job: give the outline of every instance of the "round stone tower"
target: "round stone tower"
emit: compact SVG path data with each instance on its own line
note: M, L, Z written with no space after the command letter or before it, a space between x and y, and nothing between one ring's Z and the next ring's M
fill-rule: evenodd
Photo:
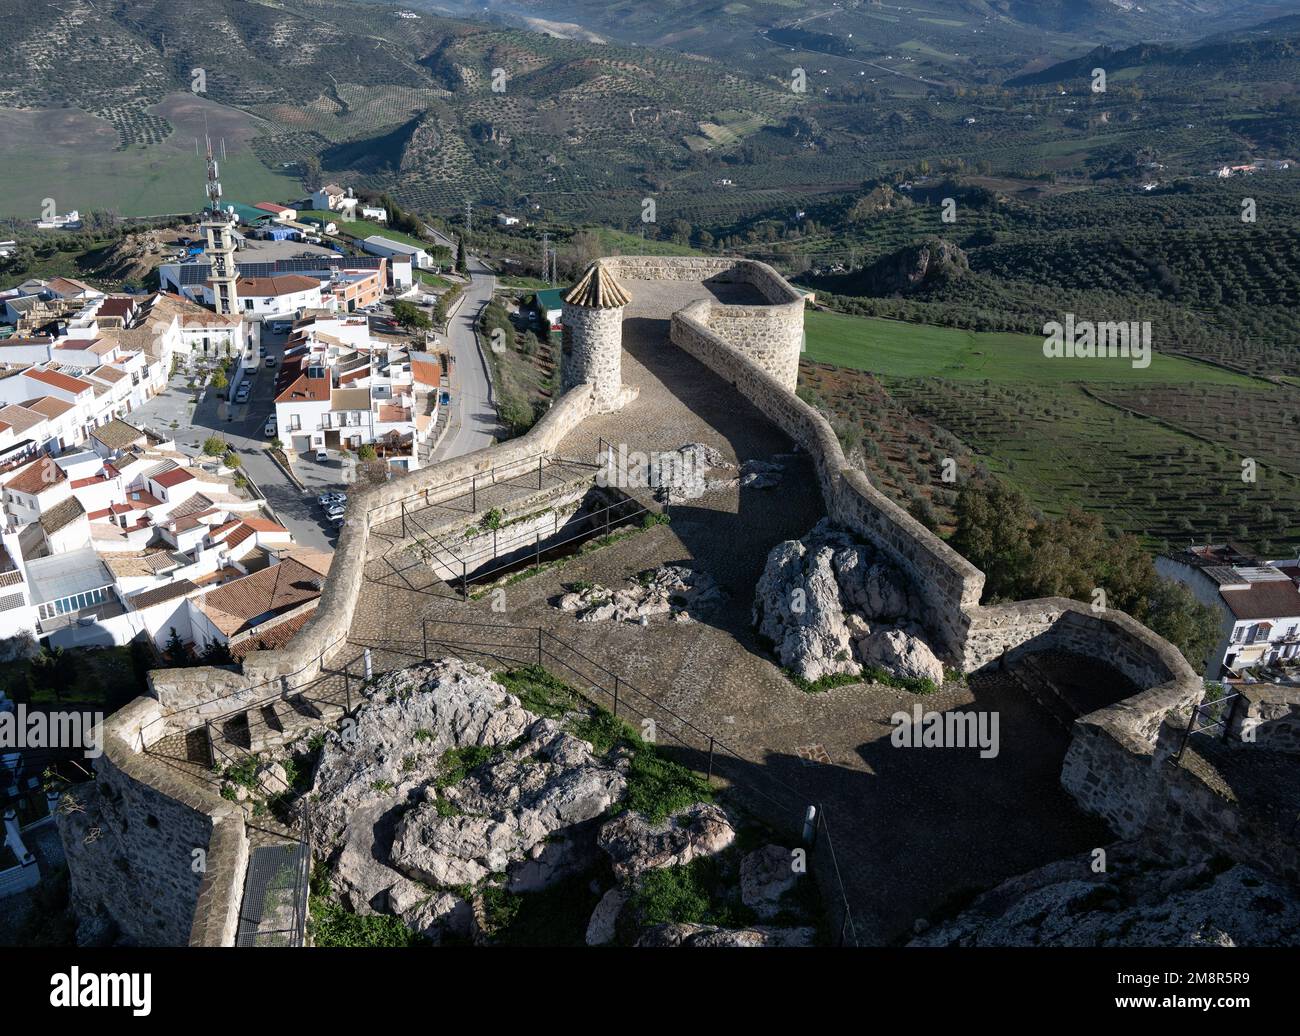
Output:
M562 313L563 335L562 341L561 384L563 393L584 383L591 383L594 387L597 413L618 410L626 400L621 378L622 326L624 308L631 298L609 268L598 261L589 266L578 283L563 296Z

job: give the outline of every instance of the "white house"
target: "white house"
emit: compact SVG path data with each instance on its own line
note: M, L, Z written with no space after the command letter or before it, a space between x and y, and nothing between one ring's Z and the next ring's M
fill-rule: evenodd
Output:
M3 482L3 500L7 528L12 529L38 521L42 515L72 495L71 483L63 471L49 456L42 456L9 474Z
M429 255L424 249L379 235L372 235L361 242L362 249L367 253L392 259L404 258L416 269L432 269L435 265Z
M374 206L362 206L360 209L360 215L363 220L368 220L383 223L387 223L387 213L385 208Z
M240 277L237 282L237 293L243 313L257 317L280 317L297 315L307 308L320 308L327 304L322 297L320 278L299 274L278 274L267 277ZM205 299L209 305L215 305L214 290L210 285L204 288Z
M346 219L353 219L359 202L354 196L351 188L345 189L336 184L327 184L311 194L312 209L320 211L337 211Z
M1155 560L1158 574L1187 586L1197 599L1215 609L1220 615L1220 638L1206 661L1205 675L1211 679L1235 677L1259 666L1300 666L1300 569L1293 563L1274 563L1258 560L1230 545L1197 546L1175 554L1161 555Z

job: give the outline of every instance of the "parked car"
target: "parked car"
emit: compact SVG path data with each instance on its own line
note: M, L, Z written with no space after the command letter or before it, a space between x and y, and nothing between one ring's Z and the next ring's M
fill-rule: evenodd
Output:
M317 463L326 463L329 459L328 451L323 448L315 450L315 459Z
M269 355L265 357L265 366L269 368L276 366L276 358Z
M247 382L243 382L238 389L235 397L237 403L243 403L248 401L251 391L251 385Z
M335 504L347 505L347 496L345 493L333 491L318 494L317 501L322 507L328 507Z
M334 504L325 509L326 517L333 522L338 522L344 515L346 511L345 505L341 504Z
M278 433L278 426L275 416L269 416L264 427L264 435L268 437L275 437Z

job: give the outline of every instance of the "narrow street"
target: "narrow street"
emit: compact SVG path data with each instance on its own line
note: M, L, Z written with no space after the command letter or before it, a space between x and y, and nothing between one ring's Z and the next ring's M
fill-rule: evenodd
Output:
M471 256L467 260L471 279L459 308L449 322L445 341L453 356L451 429L434 456L434 460L442 460L472 452L490 445L495 440L497 421L487 363L478 346L475 326L480 312L491 298L495 285L494 273L477 257Z

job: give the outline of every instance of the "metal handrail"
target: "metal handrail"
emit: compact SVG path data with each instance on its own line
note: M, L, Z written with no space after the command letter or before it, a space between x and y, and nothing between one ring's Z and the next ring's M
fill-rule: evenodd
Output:
M409 501L423 498L427 506L433 506L446 501L428 501L428 494L467 483L474 487L480 479L491 477L490 485L499 484L496 476L498 471L517 468L526 463L531 466L533 461L550 462L547 466L564 465L599 469L598 463L555 457L547 451L539 451L516 460L497 464L480 472L473 472L469 475L415 491L404 497L371 506L366 511L367 516L378 510L383 510ZM525 472L518 471L501 480L507 482ZM467 494L461 493L446 499L453 500Z

